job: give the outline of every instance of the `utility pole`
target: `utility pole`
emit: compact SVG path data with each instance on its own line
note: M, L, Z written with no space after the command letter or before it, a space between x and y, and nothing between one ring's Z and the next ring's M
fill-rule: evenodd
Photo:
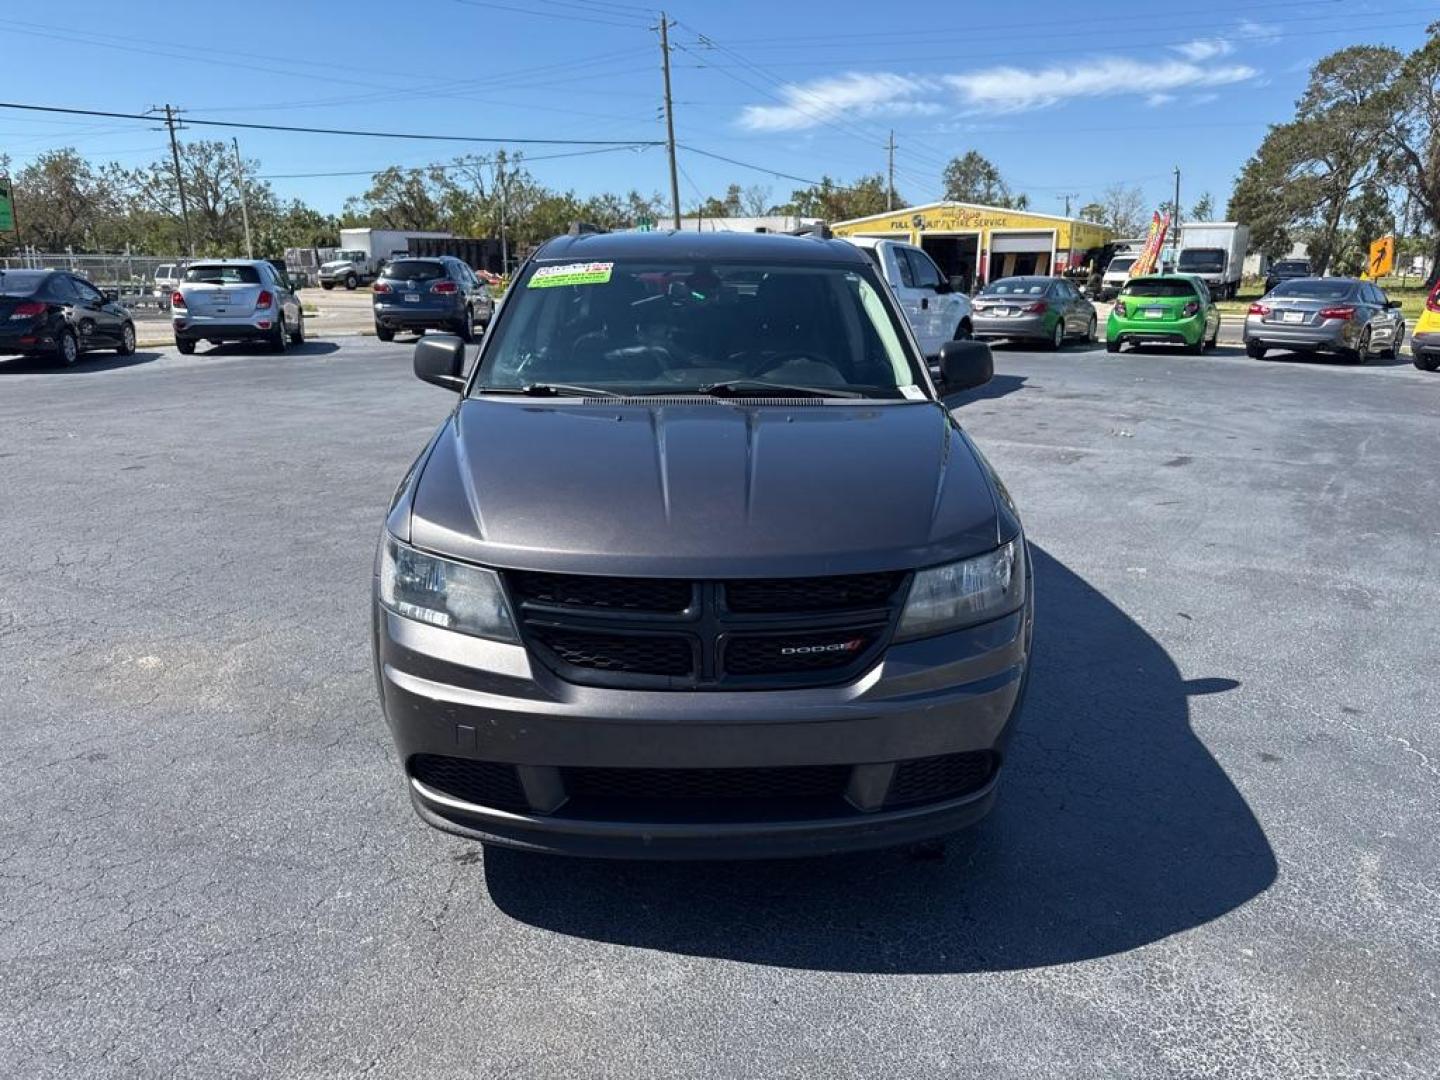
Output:
M232 137L232 145L234 152L244 228L247 258L254 259L251 231L248 213L248 198L245 180L243 163L238 145L238 138Z
M1064 216L1068 219L1071 215L1071 207L1072 199L1078 198L1078 193L1068 193L1056 196L1057 200L1063 201L1064 205Z
M663 9L660 13L659 31L662 53L662 66L664 86L664 103L667 132L667 144L672 208L673 228L678 231L681 226L678 179L671 84L670 49L668 38L668 18Z
M506 220L507 212L504 168L505 164L505 153L502 148L496 155L496 183L500 204L500 236L502 248L502 276L508 273L508 244Z
M887 191L887 212L893 211L895 199L894 170L894 152L896 148L893 129L891 129L887 146L888 156L888 165L887 172L888 176Z
M163 106L153 106L147 111L153 113L163 111L165 124L168 131L175 176L180 202L187 248L191 256L195 256L195 250L188 213L188 206L175 131L177 124L176 117L179 111L167 103Z
M1180 246L1181 211L1180 200L1180 190L1181 172L1177 165L1173 170L1175 179L1174 200L1172 205L1171 226L1171 248L1175 255L1175 260L1178 268L1178 261ZM1161 268L1163 273L1163 253Z

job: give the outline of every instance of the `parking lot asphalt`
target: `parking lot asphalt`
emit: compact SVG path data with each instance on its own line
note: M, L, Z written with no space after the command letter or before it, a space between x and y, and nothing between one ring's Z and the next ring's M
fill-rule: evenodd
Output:
M1240 356L997 350L994 382L950 402L1019 501L1036 554L1039 608L1031 694L994 815L936 861L892 853L774 864L617 865L484 852L415 821L376 701L366 628L372 554L391 491L453 399L412 379L405 344L313 342L287 356L145 350L133 358L93 357L66 371L0 361L0 754L0 1075L7 1077L1266 1077L1431 1077L1440 1047L1440 683L1440 470L1440 380L1401 362L1348 365Z

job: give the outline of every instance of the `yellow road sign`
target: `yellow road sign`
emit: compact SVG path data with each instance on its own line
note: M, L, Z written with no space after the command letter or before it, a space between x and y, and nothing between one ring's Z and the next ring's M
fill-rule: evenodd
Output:
M1369 249L1367 266L1368 276L1373 280L1389 274L1393 269L1395 258L1395 238L1391 236L1384 236L1372 243Z

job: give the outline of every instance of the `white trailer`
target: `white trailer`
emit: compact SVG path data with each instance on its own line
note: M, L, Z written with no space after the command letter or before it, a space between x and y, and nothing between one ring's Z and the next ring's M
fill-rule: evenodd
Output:
M332 289L338 284L350 290L374 280L386 262L407 252L410 240L423 238L452 239L453 233L438 231L394 230L367 228L340 229L340 249L332 260L328 261L320 267L318 276L323 289Z
M1250 236L1249 226L1237 222L1183 223L1176 269L1179 273L1193 274L1204 280L1213 296L1225 299L1233 298L1241 282Z

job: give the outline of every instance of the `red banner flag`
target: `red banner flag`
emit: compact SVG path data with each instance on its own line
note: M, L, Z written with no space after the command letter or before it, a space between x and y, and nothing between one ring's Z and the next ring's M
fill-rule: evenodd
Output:
M1168 213L1162 218L1158 211L1153 214L1146 241L1140 256L1132 266L1129 274L1130 278L1154 273L1168 230L1171 218Z

